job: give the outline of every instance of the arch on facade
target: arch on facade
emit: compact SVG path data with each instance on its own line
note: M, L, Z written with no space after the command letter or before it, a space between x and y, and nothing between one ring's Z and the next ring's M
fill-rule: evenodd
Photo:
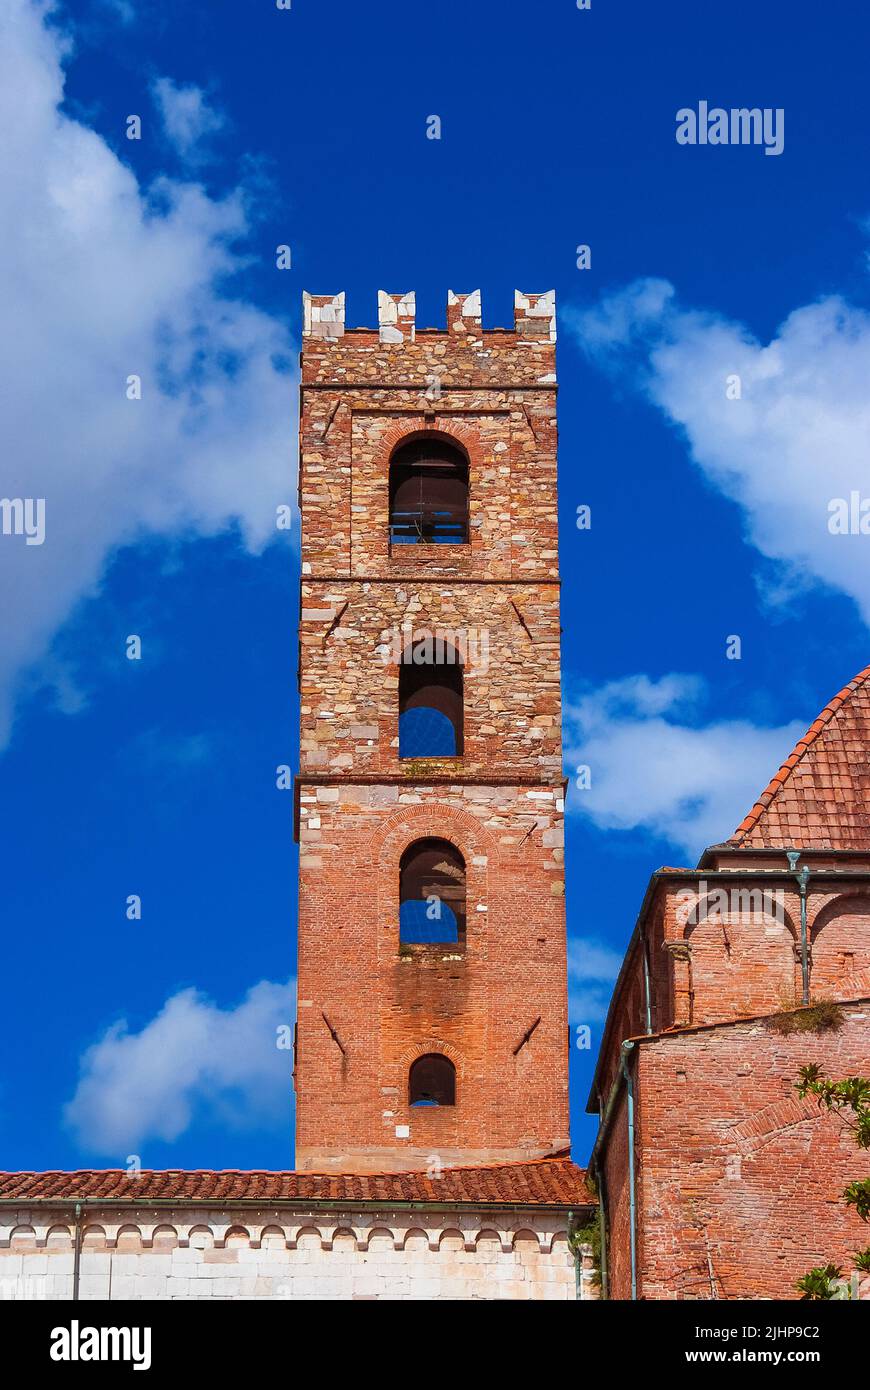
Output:
M407 943L454 943L464 946L466 930L466 870L464 857L451 841L434 837L426 837L413 841L403 852L399 865L399 907L400 941Z

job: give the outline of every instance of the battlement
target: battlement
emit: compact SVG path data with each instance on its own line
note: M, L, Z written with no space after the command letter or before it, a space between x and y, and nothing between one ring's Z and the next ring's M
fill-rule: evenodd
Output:
M415 341L418 333L481 341L485 334L482 325L480 290L458 294L448 290L446 313L446 329L417 329L415 292L395 293L380 290L378 294L378 339L383 344L398 345ZM526 294L516 289L514 293L514 324L512 330L501 329L487 330L498 334L513 333L517 339L554 343L556 339L555 290ZM346 329L345 294L315 295L303 291L303 338L332 342L343 338L347 334L374 334L373 328Z

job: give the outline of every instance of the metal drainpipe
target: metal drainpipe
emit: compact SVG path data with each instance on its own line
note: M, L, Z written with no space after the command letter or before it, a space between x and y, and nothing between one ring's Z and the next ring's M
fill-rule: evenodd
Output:
M795 873L799 888L800 898L801 946L802 990L802 1003L805 1007L810 1003L807 919L807 889L810 877L810 867L805 863L798 873L797 864L800 857L800 850L787 851L787 857L790 867Z
M606 1203L606 1191L604 1178L602 1172L596 1171L598 1189L599 1205L600 1261L600 1284L602 1300L607 1301L609 1297L609 1272L607 1256L607 1227L605 1207Z
M80 1263L82 1231L81 1226L82 1206L78 1201L75 1207L75 1238L73 1279L72 1300L76 1302L79 1298Z
M599 1226L601 1241L601 1288L603 1300L609 1299L608 1241L609 1237L606 1211L607 1203L607 1193L605 1177L598 1161L599 1150L616 1108L624 1078L620 1069L616 1075L606 1104L601 1098L599 1104L599 1130L589 1162L589 1171L594 1174L598 1188L598 1202Z
M630 1041L624 1041L621 1048L621 1066L627 1089L628 1152L630 1219L631 1299L636 1302L638 1289L637 1270L636 1192L635 1175L635 1132L634 1109L634 1085L627 1059L635 1044Z

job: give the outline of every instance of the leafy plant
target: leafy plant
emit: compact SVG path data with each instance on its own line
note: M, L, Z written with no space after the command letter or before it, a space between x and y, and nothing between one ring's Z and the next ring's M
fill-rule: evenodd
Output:
M573 1227L568 1234L568 1240L569 1246L576 1258L581 1247L591 1247L593 1260L593 1272L592 1283L600 1287L601 1279L600 1267L601 1263L601 1236L599 1223L595 1221L583 1227Z
M796 1287L802 1291L802 1300L831 1300L837 1298L837 1288L833 1282L842 1278L842 1269L832 1263L822 1267L815 1268L797 1282Z

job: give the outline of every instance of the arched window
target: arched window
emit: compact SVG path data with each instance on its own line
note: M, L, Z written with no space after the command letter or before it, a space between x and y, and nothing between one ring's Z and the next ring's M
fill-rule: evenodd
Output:
M389 482L390 506L390 538L392 544L459 544L468 542L468 460L459 447L440 436L422 436L399 446L391 459Z
M415 1060L410 1069L409 1078L409 1105L414 1106L432 1105L443 1106L455 1106L455 1067L448 1057L440 1054L426 1054Z
M415 842L406 849L400 861L400 941L404 943L464 943L466 919L465 861L459 851L449 841L428 837Z
M413 643L405 650L399 670L399 758L461 756L463 749L463 670L459 655L453 646L439 638L429 636Z

